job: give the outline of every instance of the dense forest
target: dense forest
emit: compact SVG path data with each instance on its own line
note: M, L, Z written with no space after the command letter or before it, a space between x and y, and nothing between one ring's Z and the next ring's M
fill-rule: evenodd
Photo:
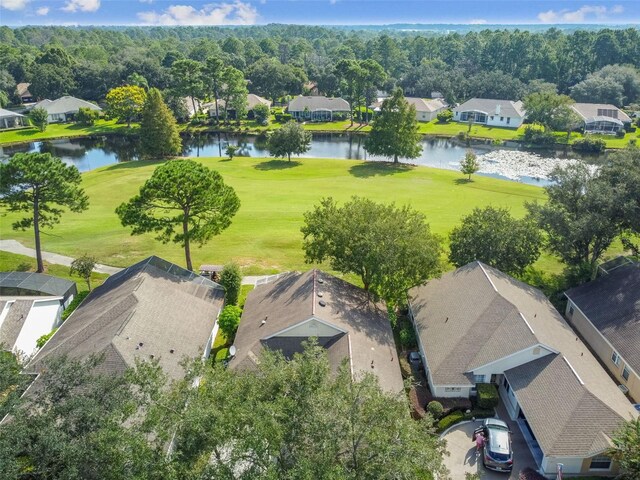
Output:
M542 32L519 30L485 30L478 32L441 34L399 31L374 31L308 26L267 25L251 27L176 27L170 28L142 27L94 28L48 27L0 28L0 92L0 103L11 103L16 82L31 82L31 94L41 98L52 98L67 94L101 102L112 87L140 82L163 90L174 89L180 81L170 67L179 59L190 59L205 65L207 59L215 58L243 73L250 91L273 99L303 93L312 81L321 94L353 98L352 65L365 66L374 76L359 89L369 98L378 88L390 91L393 86L402 86L406 95L428 97L432 91L441 91L450 102L459 102L475 96L519 100L531 92L551 90L570 95L576 100L627 105L640 101L640 34L637 28L620 29L580 30L567 33L555 28Z

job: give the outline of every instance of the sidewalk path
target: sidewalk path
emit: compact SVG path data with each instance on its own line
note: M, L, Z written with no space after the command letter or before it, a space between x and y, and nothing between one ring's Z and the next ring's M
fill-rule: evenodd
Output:
M24 246L19 242L15 240L0 240L0 251L4 251L36 258L36 253L35 249L29 248ZM58 254L42 251L43 260L53 264L70 266L74 258ZM274 275L252 276L245 276L242 280L242 285L250 285L257 286L279 278L283 273ZM112 275L122 270L121 268L99 264L95 265L94 272Z
M29 248L24 246L16 240L0 240L0 250L16 254L25 255L36 259L36 253L35 249ZM43 251L42 256L43 260L53 264L68 266L70 266L74 258L53 253ZM112 275L123 269L116 267L108 266L100 264L95 265L94 272Z

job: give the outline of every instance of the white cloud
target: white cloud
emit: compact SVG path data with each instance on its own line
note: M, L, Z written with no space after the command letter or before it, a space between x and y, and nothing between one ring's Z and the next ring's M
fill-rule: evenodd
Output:
M100 0L67 0L67 1L64 7L62 7L62 10L68 12L75 12L79 11L84 12L93 12L97 11L100 7Z
M551 10L539 13L537 18L543 23L554 23L558 22L569 23L582 23L590 19L602 20L606 20L610 14L620 14L624 12L624 8L620 5L615 5L610 8L606 6L598 5L585 5L575 10L564 9L559 11Z
M36 14L40 16L45 16L49 13L50 9L49 7L43 6L45 7L41 7L36 10Z
M329 2L331 5L335 5L336 4L338 0L329 0Z
M30 0L0 0L0 7L12 11L16 11L24 9Z
M475 25L479 25L486 24L488 23L486 19L473 19L469 21L469 24Z
M201 9L197 9L189 5L172 5L160 13L155 11L139 12L138 16L145 24L164 25L248 25L255 24L258 16L257 10L250 4L238 0L232 3L221 3L204 5Z

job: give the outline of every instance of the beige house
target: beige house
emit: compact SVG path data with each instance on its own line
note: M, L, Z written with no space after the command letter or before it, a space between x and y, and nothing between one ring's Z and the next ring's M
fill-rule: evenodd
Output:
M614 105L608 104L576 103L570 107L582 118L584 132L589 133L614 134L618 131L624 129L626 125L631 124L631 118L625 113Z
M565 292L568 301L565 316L613 376L623 392L627 393L635 402L640 403L640 263L625 264L609 270L593 281Z
M496 385L502 402L511 419L518 424L541 473L548 476L554 475L559 463L563 464L565 475L574 474L615 476L619 469L615 461L607 456L612 436L623 423L638 416L632 405L542 292L495 269L476 261L409 291L410 314L416 328L419 349L423 360L430 390L437 397L470 397L475 395L477 383L491 383Z
M234 343L235 355L229 363L229 368L248 369L256 367L262 349L279 351L288 358L303 350L303 343L313 336L326 351L331 367L334 372L346 361L355 379L366 372L376 375L382 388L393 393L401 392L404 386L392 332L385 305L371 302L364 290L338 278L318 270L312 270L304 273L293 272L275 277L273 281L257 286L247 297Z
M446 110L447 106L442 99L427 99L415 97L405 97L405 98L409 104L415 106L416 110L416 120L423 122L428 122L434 120L441 111ZM383 100L374 103L371 107L376 112L380 110Z

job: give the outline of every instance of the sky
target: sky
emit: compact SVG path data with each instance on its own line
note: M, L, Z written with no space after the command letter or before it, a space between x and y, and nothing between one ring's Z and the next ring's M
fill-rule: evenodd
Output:
M246 25L275 23L333 25L364 25L401 23L508 24L556 24L560 23L633 24L640 23L640 0L408 0L166 0L0 0L0 24L13 26L43 24L52 25Z

